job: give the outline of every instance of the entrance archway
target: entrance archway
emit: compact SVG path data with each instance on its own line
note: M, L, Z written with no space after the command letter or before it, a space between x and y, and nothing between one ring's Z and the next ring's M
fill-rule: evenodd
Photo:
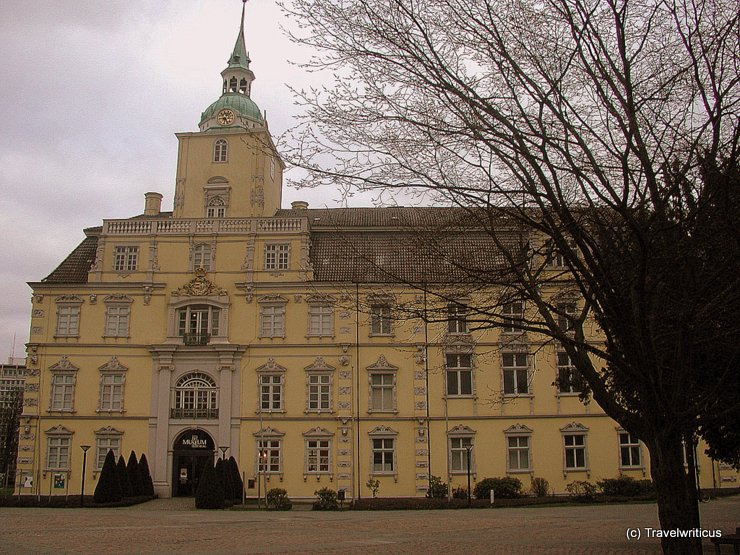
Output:
M195 496L199 479L206 464L213 464L215 449L215 443L207 432L200 430L187 430L179 435L173 444L173 465L172 496Z

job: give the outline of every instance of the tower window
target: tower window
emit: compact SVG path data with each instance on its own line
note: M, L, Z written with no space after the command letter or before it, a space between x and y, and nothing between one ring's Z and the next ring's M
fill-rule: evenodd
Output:
M224 139L219 139L214 142L214 147L213 162L227 162L228 150L228 142Z
M247 94L247 82L245 78L242 78L239 85L239 92L243 94Z
M236 77L232 77L229 82L229 84L230 92L237 92L237 79Z

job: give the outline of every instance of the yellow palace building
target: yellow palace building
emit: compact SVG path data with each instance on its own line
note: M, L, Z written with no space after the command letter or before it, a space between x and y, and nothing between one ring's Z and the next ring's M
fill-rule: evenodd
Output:
M431 474L457 487L486 477L517 476L528 489L531 477L546 477L555 493L564 493L567 482L627 476L642 479L650 476L646 449L592 403L582 404L568 359L544 339L506 328L477 329L469 323L471 296L434 296L400 283L453 283L454 271L430 254L402 248L407 230L451 217L446 208L367 208L311 209L303 201L281 208L283 163L272 141L264 116L251 97L254 77L245 45L242 25L227 67L221 72L222 95L201 114L198 131L180 133L173 212L161 211L161 193L147 193L143 213L127 219L103 220L102 226L85 229L85 238L46 279L32 283L32 314L23 415L20 428L17 492L63 494L81 491L82 446L89 446L85 490L92 493L107 451L146 453L157 493L162 496L192 495L203 463L223 454L234 456L246 476L247 496L256 496L258 487L283 487L292 498L309 498L322 487L345 491L348 499L371 495L365 484L370 478L380 481L379 496L425 496ZM701 486L736 486L737 474L699 454ZM450 237L451 250L490 254L470 237ZM511 319L520 318L527 307L515 302L503 308ZM423 318L432 311L443 318Z

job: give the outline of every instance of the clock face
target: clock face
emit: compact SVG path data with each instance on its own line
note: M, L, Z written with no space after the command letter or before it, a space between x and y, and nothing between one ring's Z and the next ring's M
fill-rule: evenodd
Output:
M218 122L222 125L229 125L233 122L235 117L233 111L227 109L223 109L218 113L217 118Z

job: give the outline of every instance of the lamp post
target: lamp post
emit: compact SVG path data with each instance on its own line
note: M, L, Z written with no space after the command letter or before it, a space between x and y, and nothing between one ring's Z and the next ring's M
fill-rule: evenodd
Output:
M226 452L229 448L229 446L219 446L219 450L221 450L222 454L222 460L225 460L225 454Z
M470 445L465 446L467 459L467 489L468 507L472 506L471 505L471 452L474 446Z
M265 449L260 451L260 458L263 460L261 465L263 472L262 471L264 482L264 495L265 509L268 509L267 502L267 471L268 453L267 449Z
M80 446L83 451L83 459L81 481L81 488L80 507L84 507L84 492L85 482L86 460L86 455L91 446L89 445L82 445Z

